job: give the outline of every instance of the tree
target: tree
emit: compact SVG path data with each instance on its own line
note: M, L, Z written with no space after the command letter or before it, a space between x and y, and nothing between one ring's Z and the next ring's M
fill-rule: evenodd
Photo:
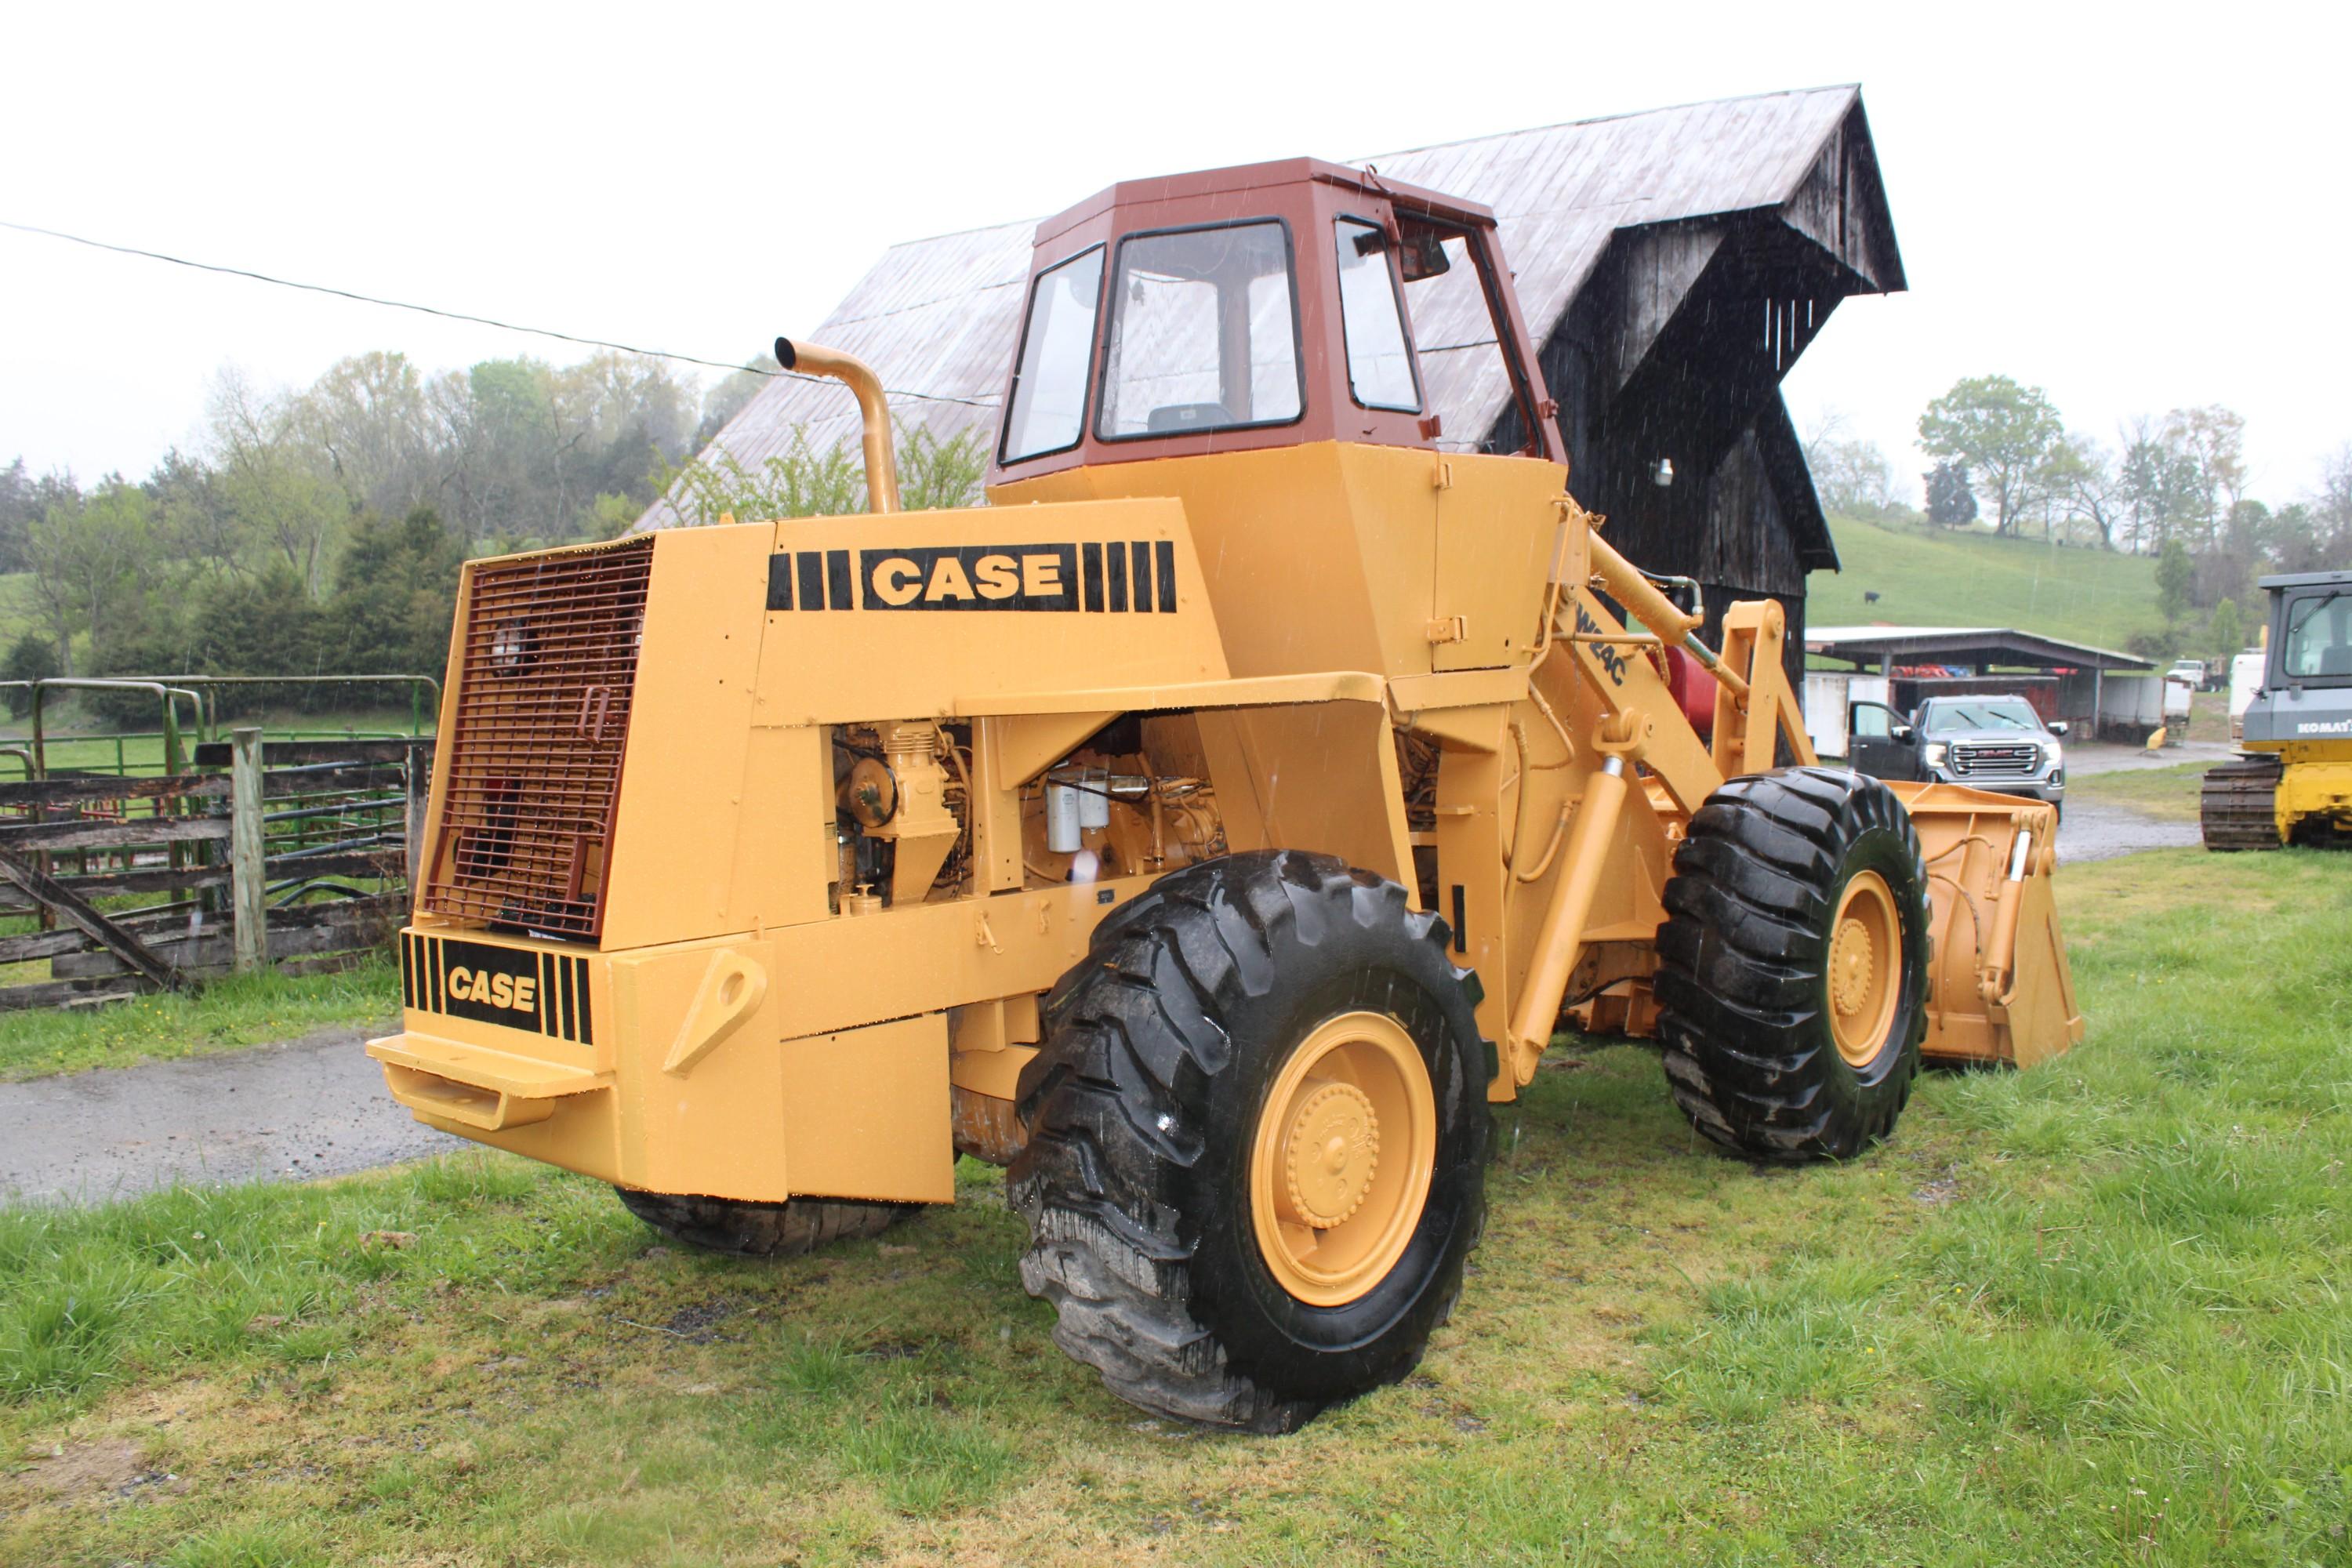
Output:
M2279 524L2267 504L2248 497L2232 504L2210 547L2199 555L2197 603L2216 605L2224 599L2247 597L2256 592L2256 580L2266 565L2280 554Z
M12 645L4 666L0 666L0 679L11 682L23 682L54 678L63 673L52 642L39 630L27 630ZM30 690L12 689L6 693L6 706L11 716L21 720L31 710L32 696Z
M2160 608L2168 622L2179 620L2189 605L2194 582L2194 567L2184 542L2177 537L2167 542L2159 556L2156 574Z
M78 504L81 494L70 473L54 471L35 479L31 477L21 456L0 472L0 574L32 571L28 540L32 527L55 504Z
M2310 504L2314 554L2319 564L2313 569L2352 569L2352 442L2339 447L2325 459L2320 490Z
M2210 543L2215 528L2243 498L2248 475L2242 456L2244 418L2224 406L2215 405L2199 408L2175 409L2165 416L2161 434L2167 447L2195 479L2188 498L2192 508L2188 518Z
M1969 470L1965 464L1946 459L1924 476L1929 521L1942 527L1962 527L1973 522L1978 515L1978 505Z
M2126 422L2120 432L2123 447L2116 478L2134 550L2155 553L2194 518L2201 508L2200 478L2194 460L2170 444L2160 425L2145 415Z
M434 510L418 507L396 522L370 514L358 521L338 570L336 591L328 603L320 630L322 666L344 673L433 673L446 658L462 556L456 540Z
M2012 534L2030 498L2033 482L2063 432L2057 412L2041 388L2023 386L2005 375L1963 379L1926 408L1918 423L1921 447L1930 456L1961 465L1990 489L1995 505L1995 531Z
M308 390L290 400L288 414L292 429L319 453L326 473L342 488L352 508L368 507L396 514L422 501L437 488L430 416L421 378L404 354L376 351L343 359L329 368Z
M74 667L73 644L77 635L86 635L93 646L116 630L118 618L132 614L141 599L152 559L150 539L153 503L143 490L111 474L86 496L54 501L28 531L28 552L41 619L56 650L58 668L69 674Z
M2212 662L2226 670L2231 658L2244 648L2247 636L2242 614L2235 598L2224 598L2215 607L2210 621L2208 641Z
M2125 514L2121 488L2115 467L2106 450L2088 436L2068 433L2052 448L2037 484L2054 507L2061 509L2070 517L2087 520L2097 529L2102 544L2111 552L2116 546L2116 530Z
M2278 570L2291 573L2325 570L2326 554L2318 518L2312 504L2299 501L2282 506L2274 514L2272 521L2273 558Z
M21 455L6 469L0 469L0 575L26 570L25 552L26 537L32 520L41 512L35 498L35 487Z
M689 526L712 526L725 518L744 521L840 514L863 510L866 504L860 456L846 441L819 452L803 428L795 428L785 450L751 468L722 448L678 468L663 468L660 486L678 517ZM977 429L968 429L942 443L926 427L901 426L898 428L897 448L902 504L910 510L969 506L977 499L988 458Z
M1808 459L1822 506L1832 515L1872 519L1887 511L1895 500L1893 468L1883 449L1876 443L1864 440L1822 440L1808 445Z
M209 408L210 443L219 489L216 502L235 521L244 539L227 548L272 555L282 561L309 592L322 592L334 548L354 508L348 489L334 477L333 458L305 433L303 410L298 399L263 395L234 373L216 376Z
M693 444L696 450L706 449L720 430L740 412L767 383L782 371L781 365L772 353L761 353L746 363L743 368L728 375L710 389L704 398L701 421L694 434Z

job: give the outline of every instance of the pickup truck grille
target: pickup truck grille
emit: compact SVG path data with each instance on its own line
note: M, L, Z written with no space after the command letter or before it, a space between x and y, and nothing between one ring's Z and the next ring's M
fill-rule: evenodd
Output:
M602 928L603 899L655 541L644 539L471 565L444 798L420 908L435 913L485 921L558 938L595 941Z
M2041 766L2041 748L2032 743L1976 743L1955 745L1952 750L1952 765L1955 773L1972 777L2031 777Z

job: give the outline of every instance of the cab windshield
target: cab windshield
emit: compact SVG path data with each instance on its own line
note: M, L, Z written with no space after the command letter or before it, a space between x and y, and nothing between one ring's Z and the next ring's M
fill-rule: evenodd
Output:
M1265 219L1220 226L1129 236L1118 244L1096 426L1097 435L1105 441L1286 424L1300 417L1304 407L1297 309L1287 231L1279 221Z
M2352 594L2336 594L2293 598L2287 606L2284 664L2289 678L2352 677Z
M2030 706L2021 700L1993 700L1939 702L1929 705L1921 728L1929 733L1960 731L2042 730L2042 721Z

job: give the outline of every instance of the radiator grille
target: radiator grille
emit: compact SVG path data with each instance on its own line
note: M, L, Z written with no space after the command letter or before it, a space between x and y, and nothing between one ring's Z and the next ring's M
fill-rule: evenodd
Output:
M1957 744L1953 749L1954 772L1973 776L2026 777L2036 773L2041 764L2041 749L2032 743L1978 744Z
M435 913L490 921L553 937L594 941L601 931L604 891L655 541L650 538L474 567L457 690L445 802L422 907Z

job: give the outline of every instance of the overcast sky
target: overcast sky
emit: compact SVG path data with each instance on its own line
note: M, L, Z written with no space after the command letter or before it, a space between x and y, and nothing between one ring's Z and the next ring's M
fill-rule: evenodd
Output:
M1913 291L1843 305L1786 384L1801 426L1837 412L1913 475L1917 410L1958 376L2000 372L2046 388L2072 426L2108 439L2126 415L2219 401L2246 416L2254 494L2284 501L2312 486L2322 454L2352 437L2352 307L2343 181L2347 7L2320 5L1252 5L507 6L12 6L0 11L0 218L579 333L729 360L819 321L889 242L1055 211L1116 179L1307 153L1342 158L1676 102L1850 80L1862 82ZM0 462L141 476L167 447L197 445L207 383L226 363L267 384L303 384L341 355L394 348L430 371L524 352L567 363L585 350L164 267L0 229Z

